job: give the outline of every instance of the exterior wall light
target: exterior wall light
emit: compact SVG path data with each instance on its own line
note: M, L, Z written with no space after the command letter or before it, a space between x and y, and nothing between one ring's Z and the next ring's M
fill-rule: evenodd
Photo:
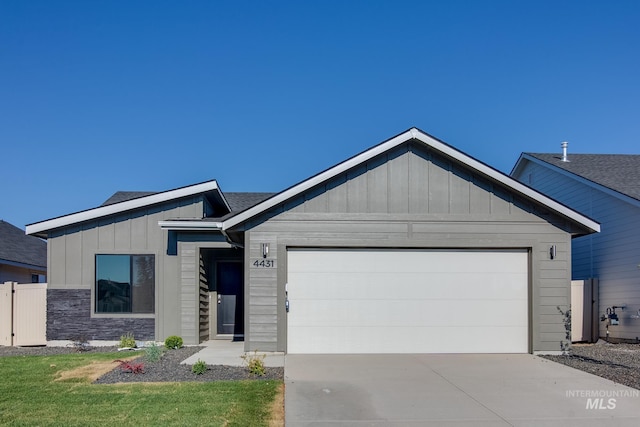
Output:
M262 246L262 257L266 259L269 253L269 244L267 243L262 243L261 248Z
M551 260L555 259L557 255L556 250L556 245L552 245L550 248L549 255L550 253L550 258Z

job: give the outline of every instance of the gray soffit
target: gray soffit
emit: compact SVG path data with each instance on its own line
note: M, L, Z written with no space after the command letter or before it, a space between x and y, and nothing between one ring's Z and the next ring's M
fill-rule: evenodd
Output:
M47 245L45 241L35 237L26 235L22 229L18 228L0 219L0 264L4 261L32 266L40 267L46 270L47 262Z
M568 153L568 162L563 162L560 155L547 153L524 153L523 157L537 159L592 182L640 201L640 155L612 154L576 154Z
M412 128L406 131L306 180L301 182L254 206L223 221L223 230L228 230L306 191L381 154L409 141L416 141L451 158L482 175L488 178L500 183L509 189L544 206L562 216L571 220L592 232L600 232L600 224L572 209L525 185L505 174L473 158L445 143L416 128Z

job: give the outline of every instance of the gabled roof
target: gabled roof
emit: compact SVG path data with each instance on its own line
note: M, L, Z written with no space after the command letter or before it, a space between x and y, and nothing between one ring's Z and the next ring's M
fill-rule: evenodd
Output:
M278 193L252 192L225 192L224 196L230 208L230 212L235 213L240 212L261 202ZM105 206L155 194L158 194L154 192L127 191L117 191L100 206Z
M118 191L115 193L100 206L106 206L125 201L127 201L142 197L151 196L149 195L157 194L157 192L128 191Z
M246 210L223 221L222 229L227 230L263 213L276 206L301 194L306 191L374 158L379 155L409 141L415 141L441 153L465 165L470 169L488 178L498 182L515 192L538 203L594 232L600 232L600 225L595 221L525 185L505 174L477 160L424 132L416 128L412 128L408 130L318 174L287 189L280 193Z
M640 201L640 155L614 154L569 154L567 162L563 162L558 154L542 153L523 153L513 170L512 175L516 173L523 159L539 163L543 162L554 167L586 180Z
M27 266L33 266L46 269L47 265L47 245L45 241L35 237L26 235L24 231L7 222L0 220L0 264L4 263L19 264Z
M231 208L231 212L235 213L243 211L273 196L278 193L250 192L225 192L224 194Z
M63 216L27 225L26 229L26 233L32 235L41 235L45 237L43 233L49 230L124 212L190 196L203 193L208 193L217 199L226 206L229 212L230 208L215 180L211 180L206 182L163 192L153 193L143 196L110 204L104 204L99 207Z

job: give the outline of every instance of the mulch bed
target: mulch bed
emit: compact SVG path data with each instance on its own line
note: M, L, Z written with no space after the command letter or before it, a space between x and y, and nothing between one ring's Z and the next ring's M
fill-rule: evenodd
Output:
M545 358L613 381L636 389L640 389L640 344L612 344L604 341L600 341L596 344L574 344L570 353L566 355L540 356Z
M148 382L175 382L194 381L199 382L236 380L283 380L285 370L281 367L277 368L267 367L264 376L258 376L250 373L246 367L240 367L221 365L209 365L207 370L201 375L194 374L191 369L191 365L185 365L180 363L203 348L201 347L184 347L180 349L166 351L158 362L149 362L145 360L144 351L135 352L121 351L122 358L129 357L138 352L141 356L133 361L133 363L144 363L144 373L136 374L125 372L121 369L118 363L114 363L114 369L99 378L95 383L102 384ZM30 355L41 356L76 353L76 349L69 347L0 347L0 356L26 356ZM86 352L112 352L117 351L117 347L88 347Z

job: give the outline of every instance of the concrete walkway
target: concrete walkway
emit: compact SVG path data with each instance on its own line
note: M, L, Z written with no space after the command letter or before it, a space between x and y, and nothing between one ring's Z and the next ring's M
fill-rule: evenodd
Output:
M180 363L192 365L201 360L210 365L244 366L245 364L242 358L244 354L244 342L240 341L222 340L211 340L199 345L205 348ZM256 355L265 355L264 364L267 367L284 367L284 353L272 352L257 352ZM249 352L248 355L254 355L254 352Z
M426 354L422 355L287 355L285 363L285 417L287 427L308 426L561 426L640 426L640 391L616 384L611 381L532 355L522 354Z

